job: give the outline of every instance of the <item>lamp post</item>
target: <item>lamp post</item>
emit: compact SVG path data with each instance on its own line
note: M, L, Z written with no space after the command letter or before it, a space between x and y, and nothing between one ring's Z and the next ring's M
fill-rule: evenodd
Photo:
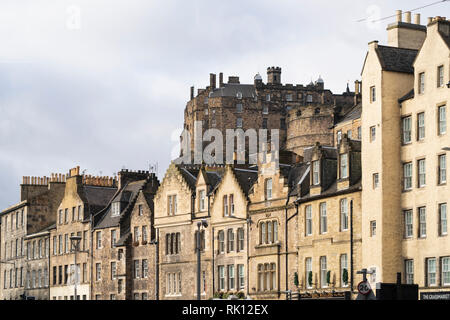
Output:
M201 300L201 236L200 232L202 227L207 228L208 224L206 219L202 219L201 221L197 222L197 227L198 227L196 243L197 259L197 300Z
M77 285L78 279L77 274L78 276L77 267L77 251L79 251L79 245L81 240L81 236L71 236L70 238L72 246L72 251L74 251L74 266L73 270L74 276L74 300L77 300Z

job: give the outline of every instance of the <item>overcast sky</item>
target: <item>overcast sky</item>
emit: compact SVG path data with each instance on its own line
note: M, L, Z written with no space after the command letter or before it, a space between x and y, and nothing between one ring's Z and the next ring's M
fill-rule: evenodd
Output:
M19 201L19 186L22 176L41 176L56 172L64 173L78 165L89 174L111 176L123 167L135 170L148 170L149 164L158 163L160 179L169 163L178 135L176 130L182 127L184 106L189 98L189 86L204 87L209 84L209 73L223 72L226 80L231 75L238 75L243 83L252 83L254 74L260 72L265 82L267 66L281 66L283 83L306 84L322 75L326 87L337 93L344 91L347 83L359 79L368 41L377 40L386 43L385 27L394 17L378 23L355 22L366 17L370 20L395 14L396 9L409 10L434 2L430 0L372 1L229 0L225 1L205 0L154 1L146 0L88 0L84 1L2 0L0 6L0 210ZM420 10L423 25L428 16L450 15L448 2Z

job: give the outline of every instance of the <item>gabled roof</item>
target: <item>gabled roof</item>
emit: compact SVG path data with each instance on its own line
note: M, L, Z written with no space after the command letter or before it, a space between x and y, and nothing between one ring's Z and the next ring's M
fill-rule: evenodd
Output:
M375 50L376 52L383 70L385 71L389 71L407 73L414 73L413 63L417 55L418 50L402 48L386 46L379 45Z
M238 182L244 193L248 196L248 195L252 188L258 177L258 171L247 169L233 167L233 172Z
M191 165L183 165L179 164L181 165L176 165L189 187L193 190L196 188L196 184L198 175L200 170L200 166Z

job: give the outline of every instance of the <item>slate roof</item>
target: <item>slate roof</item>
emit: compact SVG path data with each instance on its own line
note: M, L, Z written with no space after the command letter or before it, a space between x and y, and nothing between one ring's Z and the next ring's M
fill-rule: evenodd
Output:
M409 49L378 45L376 51L383 70L388 71L407 73L414 73L413 63L417 55L418 50Z
M289 192L289 196L296 196L298 191L297 186L300 181L308 171L309 165L305 163L297 163L299 164L295 164L290 168L288 180Z
M256 170L252 170L240 168L233 168L233 171L238 182L245 194L248 195L258 177L258 171Z
M338 119L337 123L335 124L341 123L345 123L345 122L354 120L362 118L361 117L362 109L362 105L363 104L359 103L356 105L347 112L342 118Z
M127 183L112 199L110 203L120 201L128 204L122 208L120 215L116 216L112 216L111 204L110 204L100 216L94 218L95 224L94 229L98 229L118 226L120 222L121 217L126 211L130 205L134 205L134 202L140 190L145 186L146 180L140 180Z
M446 34L440 31L439 32L439 33L446 44L450 49L450 35L446 35Z
M200 170L200 166L195 166L177 165L182 175L188 184L191 189L195 189L198 175Z
M256 94L256 90L254 85L250 84L237 84L234 83L230 84L224 84L224 86L220 88L216 88L210 95L210 97L236 97L237 93L241 91L243 99L244 98L252 98L257 95Z
M414 89L413 89L410 91L405 95L399 99L398 100L399 103L403 103L401 102L414 98Z
M217 187L220 182L222 178L222 174L218 173L220 172L212 171L207 171L206 173L208 181L209 186L210 184L210 189L211 191L215 189Z
M87 202L90 214L94 215L106 207L114 195L117 191L117 188L113 187L103 187L97 186L83 185L83 194Z
M300 203L317 199L319 199L331 196L342 193L350 193L356 191L361 190L361 180L345 189L339 190L337 188L337 181L335 180L328 189L323 191L318 195L310 195L310 193L296 200Z
M321 146L321 148L325 158L328 159L337 159L337 149L334 147L325 146ZM314 145L313 147L305 148L304 151L304 162L310 162L312 158L313 151L315 147Z

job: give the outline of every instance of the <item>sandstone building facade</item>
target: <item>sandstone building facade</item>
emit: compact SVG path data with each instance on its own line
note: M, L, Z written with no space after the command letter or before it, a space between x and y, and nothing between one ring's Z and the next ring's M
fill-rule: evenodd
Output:
M20 197L21 202L8 208L0 213L1 221L1 236L0 243L1 247L0 278L1 282L0 299L19 299L19 296L25 293L26 289L26 276L30 271L32 276L34 271L29 269L27 255L33 252L27 253L26 237L47 227L53 224L55 220L56 209L64 194L65 180L65 176L60 174L52 174L51 177L24 177L23 182L20 187L21 191ZM43 269L40 274L43 276Z
M396 273L402 273L404 283L418 283L420 292L435 291L448 291L449 279L448 267L450 252L447 239L447 207L448 195L446 161L449 142L446 126L448 117L447 112L449 97L449 66L450 22L443 17L429 18L427 26L420 25L420 15L416 16L413 24L410 13L406 13L406 21L402 21L402 14L399 10L396 22L388 26L388 46L382 46L376 41L370 43L362 74L362 168L362 207L363 265L376 272L370 277L373 286L377 282L395 282ZM373 182L376 176L378 183L376 189ZM371 232L372 226L376 227L376 233Z

